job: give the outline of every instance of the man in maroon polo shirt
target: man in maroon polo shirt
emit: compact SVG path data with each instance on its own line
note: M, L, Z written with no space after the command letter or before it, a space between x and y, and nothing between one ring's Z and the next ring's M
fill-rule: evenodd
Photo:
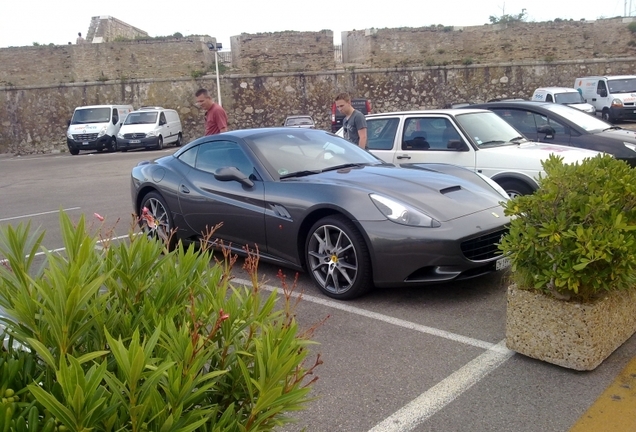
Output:
M195 93L196 101L195 105L199 108L205 110L205 135L212 135L227 131L227 115L224 109L213 100L206 89L200 89Z

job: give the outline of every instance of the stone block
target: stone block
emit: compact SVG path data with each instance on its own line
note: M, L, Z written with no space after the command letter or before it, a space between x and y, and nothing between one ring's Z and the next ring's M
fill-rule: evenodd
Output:
M506 347L523 355L575 370L593 370L615 350L636 332L636 290L608 292L601 298L594 301L583 303L559 300L535 291L523 290L511 284L507 293Z

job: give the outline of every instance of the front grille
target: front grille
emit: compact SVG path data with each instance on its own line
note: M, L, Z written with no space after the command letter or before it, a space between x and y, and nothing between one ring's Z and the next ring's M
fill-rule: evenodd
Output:
M74 139L77 141L92 141L96 139L98 134L96 133L93 133L89 134L73 134Z
M632 102L628 102L623 104L625 105L623 106L634 106L634 103Z
M509 230L506 228L485 235L462 242L461 247L462 252L467 259L474 261L484 261L495 257L502 254L498 247L498 245L503 237Z
M145 138L147 134L143 133L130 133L128 134L124 134L124 138L127 139L138 139Z

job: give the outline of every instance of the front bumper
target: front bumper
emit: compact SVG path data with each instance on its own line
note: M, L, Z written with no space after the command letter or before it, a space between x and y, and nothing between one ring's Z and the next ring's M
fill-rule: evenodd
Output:
M69 149L84 150L98 150L108 148L112 140L112 136L108 135L104 135L100 137L74 135L73 139L67 137L67 145Z
M150 137L131 139L121 138L117 138L118 147L121 149L147 148L152 147L156 147L158 144L158 137L154 136L155 137Z
M616 119L623 120L632 119L636 119L636 106L629 107L625 107L621 108L610 107L610 117Z
M508 218L503 216L501 209L489 209L451 221L445 222L438 228L419 228L402 226L389 221L359 221L361 232L366 234L372 260L374 285L381 287L388 287L434 283L470 278L495 271L497 266L496 262L502 258L497 246L507 231ZM492 214L497 213L499 218Z

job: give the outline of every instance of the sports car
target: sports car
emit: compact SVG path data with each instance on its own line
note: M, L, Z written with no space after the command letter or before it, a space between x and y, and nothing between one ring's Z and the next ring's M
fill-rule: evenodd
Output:
M362 295L374 286L383 287L441 282L478 276L505 267L509 261L500 255L497 244L507 230L508 220L499 204L508 197L492 180L460 167L442 164L416 164L399 167L384 162L368 152L329 132L303 128L264 128L235 131L199 138L170 155L151 161L140 162L132 171L131 188L134 211L143 218L148 235L188 242L209 242L212 247L225 247L244 255L246 247L257 251L261 260L297 270L306 270L323 294L338 299L349 299ZM220 224L211 237L203 235Z

